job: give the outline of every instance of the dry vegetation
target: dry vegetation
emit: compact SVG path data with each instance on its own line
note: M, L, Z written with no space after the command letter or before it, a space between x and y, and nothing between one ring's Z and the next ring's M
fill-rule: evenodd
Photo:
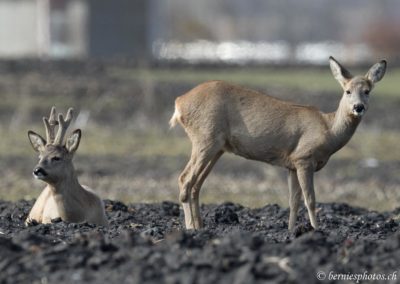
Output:
M42 131L41 116L47 115L52 104L65 111L68 106L73 106L80 114L74 126L84 129L80 148L76 155L75 167L79 170L81 183L91 185L103 198L118 199L127 202L156 202L162 200L178 201L177 177L187 161L190 150L189 141L181 129L169 130L167 121L172 114L174 99L198 83L211 79L227 80L268 92L274 95L301 103L317 105L325 111L334 111L340 97L340 88L326 68L316 70L252 68L202 70L192 69L142 69L114 64L60 62L21 64L2 63L0 81L0 169L3 175L0 181L0 199L15 200L23 198L30 199L37 197L44 184L33 179L31 171L37 157L29 145L26 133L29 129ZM393 209L400 204L400 190L398 172L400 153L399 113L400 97L397 93L396 85L400 77L400 70L390 70L372 96L371 107L357 133L346 147L336 154L324 169L316 175L316 188L317 200L321 202L343 202L379 210ZM208 203L213 202L234 201L252 207L260 206L270 203L277 203L286 207L287 197L286 172L282 169L228 155L224 155L206 182L202 194L202 201Z

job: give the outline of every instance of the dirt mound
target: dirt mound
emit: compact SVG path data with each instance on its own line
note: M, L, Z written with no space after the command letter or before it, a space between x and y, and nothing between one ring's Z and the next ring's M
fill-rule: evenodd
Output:
M318 278L334 280L335 273L369 275L376 273L375 277L398 277L395 273L400 264L400 255L399 210L382 213L375 212L342 204L318 204L319 211L318 216L321 228L314 232L308 224L305 208L301 208L299 224L294 233L287 231L288 210L275 205L252 209L231 203L216 205L202 205L202 211L206 228L196 232L183 230L183 213L177 203L167 202L152 204L126 204L107 200L105 204L110 224L109 228L96 227L90 224L68 224L56 219L53 224L25 227L23 222L33 202L21 201L15 203L0 201L0 283L7 283L173 283L263 283L270 281L277 283L322 283Z

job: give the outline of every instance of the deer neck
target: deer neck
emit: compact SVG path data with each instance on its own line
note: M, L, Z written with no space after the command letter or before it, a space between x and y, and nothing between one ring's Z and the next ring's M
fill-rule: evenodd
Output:
M71 174L71 175L59 182L54 184L49 184L50 189L55 201L57 205L57 208L61 218L66 221L74 221L78 208L82 208L85 197L85 191L79 182L75 174Z
M328 114L328 119L330 122L330 131L332 140L333 152L335 152L340 149L350 140L354 133L362 118L358 118L348 111L347 105L345 103L343 99L342 99L339 104L337 111L332 113Z

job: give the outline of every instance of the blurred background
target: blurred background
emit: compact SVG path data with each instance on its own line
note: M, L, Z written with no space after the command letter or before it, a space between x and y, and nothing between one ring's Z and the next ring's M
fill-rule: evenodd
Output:
M354 73L364 74L372 64L384 58L388 60L389 66L385 77L376 87L371 97L370 108L354 137L315 177L317 200L321 202L344 202L378 210L392 209L400 205L399 168L400 164L399 87L400 77L400 2L395 0L359 0L349 1L309 0L262 1L218 0L113 0L0 0L0 172L0 199L12 200L36 198L44 186L42 182L34 180L31 173L38 157L30 145L26 134L29 129L45 134L42 119L54 104L63 113L71 106L75 108L77 116L72 128L81 128L84 134L74 162L81 182L95 189L103 198L116 199L126 202L158 202L162 200L178 201L177 180L190 155L190 144L182 128L169 130L168 121L173 112L175 98L203 81L219 79L243 85L299 104L312 104L327 112L335 111L343 91L329 72L328 57L333 55ZM226 154L221 158L203 186L201 201L205 203L231 201L254 207L274 202L287 207L288 195L285 170Z

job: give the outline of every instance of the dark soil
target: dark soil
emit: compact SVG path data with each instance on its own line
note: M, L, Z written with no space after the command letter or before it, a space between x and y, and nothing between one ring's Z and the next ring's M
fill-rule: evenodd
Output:
M0 283L208 283L333 283L328 278L329 273L370 273L393 275L400 266L399 209L390 212L380 213L350 206L345 204L318 204L320 229L314 232L307 221L305 208L301 209L298 225L294 233L287 231L288 209L275 205L268 205L262 208L250 209L237 204L203 205L201 210L205 220L205 229L196 232L183 230L183 213L178 204L170 202L126 205L115 201L106 201L105 205L110 223L109 228L96 227L90 224L70 224L57 220L50 224L25 227L24 220L33 203L28 201L10 202L0 201ZM324 273L327 277L324 282L317 279L317 272Z

